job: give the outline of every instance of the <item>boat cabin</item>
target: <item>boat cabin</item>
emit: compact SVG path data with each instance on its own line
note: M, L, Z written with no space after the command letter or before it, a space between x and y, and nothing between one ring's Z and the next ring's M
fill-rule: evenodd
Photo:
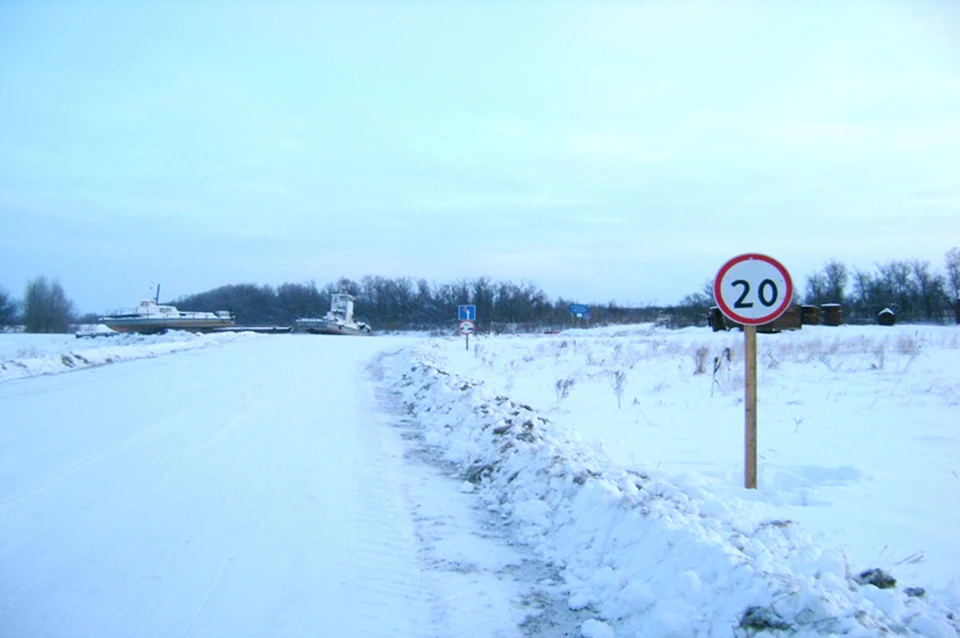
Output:
M334 293L331 298L331 308L329 314L333 317L345 323L353 323L354 302L355 298L351 295L346 293Z
M136 312L138 315L149 316L157 315L166 316L176 316L180 313L176 307L168 305L159 305L152 299L143 299L136 308Z

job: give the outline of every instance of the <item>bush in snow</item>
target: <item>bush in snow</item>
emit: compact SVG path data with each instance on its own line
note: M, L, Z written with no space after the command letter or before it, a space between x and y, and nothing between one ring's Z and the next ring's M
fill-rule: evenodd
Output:
M572 378L557 379L555 386L557 394L557 402L558 404L569 396L570 389L575 385L575 380Z
M617 400L618 411L622 406L622 400L625 388L626 379L627 377L626 372L622 370L618 370L613 373L613 387Z

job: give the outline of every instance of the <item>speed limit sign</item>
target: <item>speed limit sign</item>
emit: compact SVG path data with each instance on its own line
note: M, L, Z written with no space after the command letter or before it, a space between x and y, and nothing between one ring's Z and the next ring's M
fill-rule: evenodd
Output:
M768 256L755 253L749 253L735 257L724 264L719 270L714 282L714 298L721 312L733 321L746 325L756 326L774 321L788 309L793 297L793 285L789 274L785 267L776 260Z
M732 320L743 325L744 335L745 386L744 473L744 484L747 489L757 489L757 355L757 326L772 322L784 313L790 305L793 295L793 286L789 273L777 260L762 254L748 253L732 258L721 267L715 279L713 289L715 300L721 312Z

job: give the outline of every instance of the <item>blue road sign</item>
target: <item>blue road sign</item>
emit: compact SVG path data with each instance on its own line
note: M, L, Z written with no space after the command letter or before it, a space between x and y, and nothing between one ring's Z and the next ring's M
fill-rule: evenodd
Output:
M476 305L460 305L458 309L458 321L476 321Z
M589 313L589 306L584 304L570 304L569 309L571 313L578 316L582 316Z

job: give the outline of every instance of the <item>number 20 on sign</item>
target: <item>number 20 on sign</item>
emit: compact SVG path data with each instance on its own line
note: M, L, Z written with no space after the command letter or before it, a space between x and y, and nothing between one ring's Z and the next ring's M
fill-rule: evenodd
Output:
M733 321L744 325L745 346L745 488L752 489L757 488L757 417L756 326L772 322L787 310L793 298L793 284L787 269L775 259L762 254L748 253L730 259L718 271L713 287L715 301L722 313Z

